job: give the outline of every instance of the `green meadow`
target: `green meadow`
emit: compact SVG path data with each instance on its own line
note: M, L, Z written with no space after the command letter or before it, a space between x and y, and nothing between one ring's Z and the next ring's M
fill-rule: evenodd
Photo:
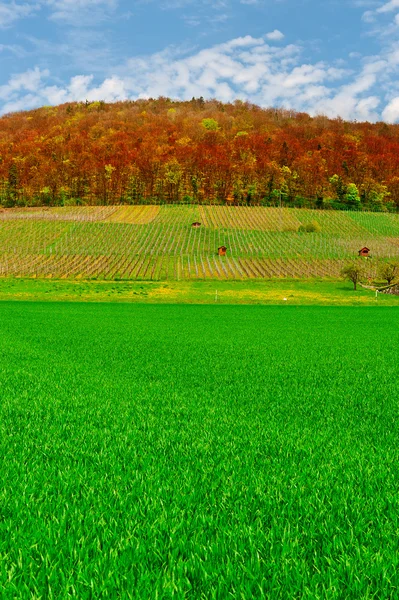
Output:
M233 281L176 281L162 282L140 281L99 281L10 278L0 278L0 300L31 301L98 302L162 304L223 304L304 305L381 306L399 306L399 296L389 294L377 293L373 290L360 287L354 292L352 283L342 280L314 279L303 280L285 279Z
M0 598L5 599L213 599L292 598L321 599L366 598L391 599L399 596L399 435L398 374L399 314L396 307L234 306L105 303L21 302L0 303L0 450Z

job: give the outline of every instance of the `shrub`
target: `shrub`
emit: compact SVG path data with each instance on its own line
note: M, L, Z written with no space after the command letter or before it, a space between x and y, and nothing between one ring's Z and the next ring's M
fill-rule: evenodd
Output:
M321 231L321 227L319 223L314 220L306 224L301 225L298 229L298 232L317 233Z

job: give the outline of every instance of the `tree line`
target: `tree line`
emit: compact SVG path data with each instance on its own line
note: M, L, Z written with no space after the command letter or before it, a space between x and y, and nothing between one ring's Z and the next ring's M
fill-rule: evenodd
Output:
M399 126L394 125L351 122L282 109L264 108L245 102L224 103L196 98L185 102L160 98L108 104L103 102L72 103L5 115L0 120L0 204L5 207L26 206L102 205L152 203L202 203L305 207L362 210L395 211L399 208Z

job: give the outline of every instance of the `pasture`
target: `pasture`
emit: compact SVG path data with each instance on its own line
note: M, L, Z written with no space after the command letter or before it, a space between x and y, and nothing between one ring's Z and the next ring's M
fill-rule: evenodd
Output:
M390 294L376 293L372 290L360 287L355 292L351 282L341 280L321 279L292 279L284 278L269 280L260 279L234 280L210 280L151 281L131 280L127 281L70 279L28 278L9 277L0 279L0 301L69 302L97 302L164 304L263 305L390 306L399 306L399 296Z
M380 262L399 257L399 214L348 212L256 207L204 206L150 206L124 206L12 209L0 212L0 276L64 279L92 279L146 281L241 280L280 278L337 278L343 266L357 257L359 248L369 246L373 259L367 264L368 276L375 277ZM317 220L320 231L311 233L299 231L300 226L308 223ZM217 256L217 248L223 245L227 246L227 256ZM192 228L192 222L201 222L200 228Z
M0 597L6 599L121 598L125 599L326 598L393 598L398 596L399 458L397 355L399 336L397 308L269 306L192 306L2 302L0 326L0 451Z

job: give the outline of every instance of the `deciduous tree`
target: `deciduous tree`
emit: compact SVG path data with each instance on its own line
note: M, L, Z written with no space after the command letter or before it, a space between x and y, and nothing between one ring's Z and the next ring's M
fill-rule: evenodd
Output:
M355 262L350 264L343 267L341 273L344 278L352 282L354 286L354 290L357 290L357 285L361 280L364 275L364 268L360 261Z
M391 261L389 262L385 262L380 265L379 270L379 275L382 279L387 281L388 285L389 285L398 277L399 273L399 262L395 261Z

